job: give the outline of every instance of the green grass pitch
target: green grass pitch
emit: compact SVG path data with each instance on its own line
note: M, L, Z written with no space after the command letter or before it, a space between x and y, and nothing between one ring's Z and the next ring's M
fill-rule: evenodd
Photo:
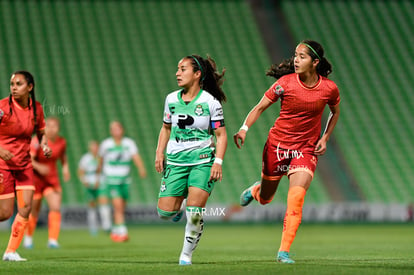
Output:
M61 232L60 249L46 249L47 229L38 229L35 235L35 247L31 251L20 247L18 251L22 257L28 258L28 262L0 262L0 274L165 274L335 274L414 274L414 225L410 224L326 225L303 223L299 229L295 242L291 248L296 264L288 265L275 262L275 255L278 248L281 234L281 224L240 225L234 224L206 224L204 234L199 246L193 256L193 266L178 266L178 258L183 240L184 222L176 225L142 225L130 226L130 241L126 243L112 243L107 234L101 233L92 238L86 230L65 230ZM8 241L9 231L0 231L0 246L4 249Z

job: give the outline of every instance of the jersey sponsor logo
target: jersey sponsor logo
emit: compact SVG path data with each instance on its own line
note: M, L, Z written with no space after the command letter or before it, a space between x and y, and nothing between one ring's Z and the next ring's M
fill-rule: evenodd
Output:
M286 150L279 147L280 143L279 142L276 150L275 150L277 157L278 161L280 161L286 159L291 159L295 158L299 159L304 157L303 154L300 150L289 150L291 149Z
M223 111L222 107L220 107L216 109L217 116L223 116Z
M278 85L275 87L275 91L274 91L276 95L280 96L281 95L284 93L284 90L282 86Z
M193 124L194 123L194 119L193 117L186 114L182 114L178 115L178 120L177 125L178 125L180 129L186 129L186 126L189 126Z
M199 116L203 115L204 111L202 105L200 104L198 104L195 109L194 112L197 116Z
M164 120L166 120L170 121L171 119L171 114L170 114L166 112L164 114Z
M199 157L201 159L205 159L210 157L210 155L208 154L200 154Z
M177 143L182 142L187 142L198 141L202 139L196 137L192 138L190 138L186 139L177 137L175 138Z

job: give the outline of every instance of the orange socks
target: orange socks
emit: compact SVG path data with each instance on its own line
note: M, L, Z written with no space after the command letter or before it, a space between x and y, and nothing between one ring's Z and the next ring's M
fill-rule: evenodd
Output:
M301 222L303 205L306 192L306 189L300 186L294 186L289 189L288 193L287 204L287 208L285 216L281 244L279 251L284 251L289 252L290 247L293 242L296 235L297 230Z
M27 236L33 236L35 230L37 225L38 218L33 216L30 214L29 216L27 228L26 233Z
M48 215L48 225L49 235L49 239L55 240L57 241L59 236L61 223L61 213L58 211L50 211Z
M6 253L15 252L20 245L21 242L23 238L26 227L28 223L28 219L24 218L19 214L17 214L11 228L11 233L8 245L6 251Z
M267 200L260 197L260 190L261 184L257 184L259 185L256 185L252 188L251 193L254 199L260 203L260 204L264 205L270 203L273 199L274 195L269 199L267 199Z

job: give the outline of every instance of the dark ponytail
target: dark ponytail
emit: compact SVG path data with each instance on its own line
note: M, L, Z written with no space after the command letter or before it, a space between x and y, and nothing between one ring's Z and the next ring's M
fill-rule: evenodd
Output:
M324 56L324 50L321 44L315 41L311 40L304 40L299 43L307 46L308 50L308 54L311 56L312 60L318 59L319 62L316 68L317 73L322 76L327 77L332 71L332 66L328 60ZM279 65L273 64L270 68L266 73L267 76L271 76L277 79L287 74L294 73L294 56L289 59L285 60L281 63Z
M34 132L36 132L37 128L37 112L36 108L35 89L35 83L33 75L30 72L21 70L23 71L17 71L12 74L14 75L19 74L24 76L26 80L28 85L31 84L32 84L32 90L28 93L30 93L30 97L28 100L28 106L30 110L30 101L31 99L33 109L34 121ZM12 115L12 97L11 93L9 97L10 115Z
M209 56L204 60L201 56L195 55L185 57L191 61L194 72L199 71L201 72L200 84L201 88L207 91L213 96L221 103L226 101L226 96L221 88L224 81L223 77L225 73L225 69L223 69L221 73L218 72L215 61Z

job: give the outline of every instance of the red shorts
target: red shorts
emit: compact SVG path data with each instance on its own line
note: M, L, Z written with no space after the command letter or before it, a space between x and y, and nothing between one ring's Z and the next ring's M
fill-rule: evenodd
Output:
M262 175L262 179L273 180L277 180L281 179L285 175L289 175L299 171L303 171L309 173L313 177L317 164L318 160L317 156L311 153L305 153L300 150L290 150L282 149L267 142L266 143L263 152Z
M53 191L57 191L60 192L61 190L60 182L58 177L43 177L35 173L34 176L34 180L35 190L34 199L36 200L40 199L44 196Z
M22 170L8 170L0 169L0 199L6 199L15 197L15 190L36 190L33 181L33 167Z

